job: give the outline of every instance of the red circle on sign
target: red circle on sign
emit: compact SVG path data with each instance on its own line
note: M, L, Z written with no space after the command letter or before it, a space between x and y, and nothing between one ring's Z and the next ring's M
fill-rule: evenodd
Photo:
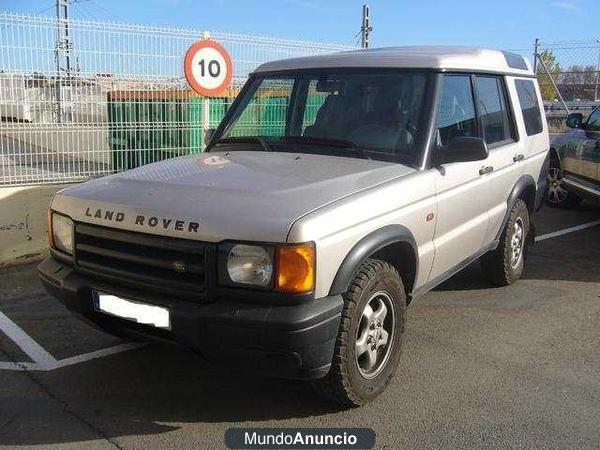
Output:
M184 59L184 73L187 81L194 91L203 96L217 96L228 88L231 83L233 74L233 65L231 57L225 48L217 42L209 39L206 39L195 42L187 51ZM222 83L217 87L212 89L201 86L194 77L192 65L193 59L196 53L205 48L211 48L219 52L225 61L227 73Z

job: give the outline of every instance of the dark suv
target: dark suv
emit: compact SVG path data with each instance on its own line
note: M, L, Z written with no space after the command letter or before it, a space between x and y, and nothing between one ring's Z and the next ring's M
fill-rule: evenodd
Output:
M552 158L549 173L549 185L547 197L548 205L559 207L570 207L576 205L585 197L600 199L600 106L597 106L585 121L581 113L571 113L567 119L567 126L573 129L569 132L564 134L552 141Z

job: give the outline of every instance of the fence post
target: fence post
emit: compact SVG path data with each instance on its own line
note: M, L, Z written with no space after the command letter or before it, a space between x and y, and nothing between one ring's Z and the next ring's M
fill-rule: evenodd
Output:
M206 137L207 131L210 127L210 98L205 96L202 99L202 129L201 138L202 140L201 151L204 151L204 147L206 146ZM202 39L206 40L210 38L210 34L207 30L202 33Z
M600 77L600 45L599 47L598 52L598 56L596 68L596 76L595 85L594 98L594 102L597 102L599 99L598 95L599 91ZM596 39L596 44L600 44L600 40Z

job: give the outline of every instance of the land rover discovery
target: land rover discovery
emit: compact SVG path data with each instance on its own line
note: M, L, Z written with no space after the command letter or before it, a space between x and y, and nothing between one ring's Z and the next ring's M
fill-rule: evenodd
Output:
M403 47L348 52L265 63L253 72L202 154L166 160L68 188L56 194L50 206L50 256L38 267L45 288L83 319L115 334L170 341L195 349L208 359L273 376L310 380L319 394L345 405L363 405L386 389L398 365L405 333L407 305L478 258L493 285L510 285L521 276L528 246L535 236L531 217L544 200L549 142L539 89L529 63L520 56L495 50L455 47Z

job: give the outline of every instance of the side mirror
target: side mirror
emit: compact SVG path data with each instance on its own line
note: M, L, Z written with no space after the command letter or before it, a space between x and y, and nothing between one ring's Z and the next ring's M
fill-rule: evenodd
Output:
M566 123L567 127L572 128L582 128L583 122L583 115L580 113L572 113L567 116Z
M484 160L489 156L487 145L483 139L476 137L455 137L446 146L442 148L442 163L477 161Z
M206 129L204 133L204 142L205 146L209 144L213 137L216 131L216 129L214 128L208 128L210 129Z

